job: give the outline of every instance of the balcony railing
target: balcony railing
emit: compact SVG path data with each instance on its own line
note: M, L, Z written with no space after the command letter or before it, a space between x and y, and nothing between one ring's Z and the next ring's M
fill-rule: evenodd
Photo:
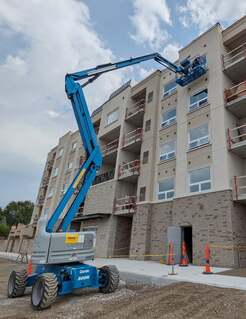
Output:
M233 199L236 200L246 200L246 176L234 176L233 181Z
M126 210L128 214L129 213L134 213L136 209L136 196L125 196L125 197L117 199L116 198L115 205L115 213L125 213Z
M236 144L241 142L246 141L246 124L243 124L243 125L233 128L229 128L227 132L228 136L228 148L231 149L232 149L233 146L236 146ZM246 146L246 143L245 144Z
M40 196L37 202L37 206L42 206L44 203L44 197Z
M105 156L113 152L117 151L119 142L119 139L116 139L108 143L103 147L102 148L102 155Z
M231 64L241 59L242 58L246 58L246 43L243 44L236 48L224 55L223 56L223 60L224 68L225 68Z
M140 162L139 160L135 160L124 164L121 164L119 167L119 178L121 178L134 175L139 175L140 171Z
M126 118L128 118L139 112L143 112L145 107L145 99L142 99L138 101L131 106L126 109Z
M246 81L244 81L230 88L225 90L225 100L227 103L232 102L232 101L237 99L243 96L246 97Z
M106 172L97 176L96 177L93 183L93 185L94 185L110 180L114 178L114 176L115 170L111 170L111 171Z
M129 144L137 142L142 140L142 130L143 132L142 128L139 128L137 129L127 133L124 135L123 146L125 146Z

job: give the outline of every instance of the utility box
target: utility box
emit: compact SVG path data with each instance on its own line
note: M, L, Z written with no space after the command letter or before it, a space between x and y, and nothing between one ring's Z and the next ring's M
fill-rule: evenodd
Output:
M181 227L177 226L169 226L167 230L167 234L168 244L172 241L174 246L174 262L175 264L179 264L181 255L181 234L182 232Z

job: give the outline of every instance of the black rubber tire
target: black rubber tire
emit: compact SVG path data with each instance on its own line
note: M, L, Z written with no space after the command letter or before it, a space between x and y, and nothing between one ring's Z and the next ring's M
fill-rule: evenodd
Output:
M42 310L50 307L52 303L54 303L56 299L58 290L58 283L56 275L53 273L44 273L38 277L35 283L32 288L31 301L31 302L33 309L38 310Z
M8 289L7 293L9 298L14 298L23 296L25 292L27 276L27 271L24 269L20 271L15 271L15 270L11 272L8 282Z
M111 293L115 291L118 287L119 285L120 277L119 272L116 266L112 265L108 265L101 267L99 270L99 276L104 276L104 279L105 279L106 276L106 281L104 280L104 282L101 282L101 287L99 283L99 291L106 294L107 293Z

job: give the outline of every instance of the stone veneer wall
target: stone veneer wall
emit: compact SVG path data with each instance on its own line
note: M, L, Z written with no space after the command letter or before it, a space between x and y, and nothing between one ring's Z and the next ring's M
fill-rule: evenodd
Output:
M133 218L130 255L132 258L145 259L144 255L167 254L167 230L168 226L192 226L193 236L193 264L200 264L204 262L204 250L206 242L211 243L211 261L213 266L238 266L238 252L235 247L238 243L246 245L246 207L242 205L233 203L232 198L232 192L230 190L226 191L214 192L184 197L175 199L171 202L165 202L153 204L142 204L137 206L137 210ZM246 253L242 252L240 255L240 265L246 263ZM161 259L154 256L150 259Z

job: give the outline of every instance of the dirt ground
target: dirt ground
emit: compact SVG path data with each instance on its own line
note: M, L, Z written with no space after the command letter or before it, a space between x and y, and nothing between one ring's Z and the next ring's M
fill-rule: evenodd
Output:
M95 290L84 290L79 294L69 296L57 299L56 303L49 309L42 312L33 311L30 305L30 290L26 292L26 296L15 299L6 299L6 287L9 274L12 268L24 267L17 265L13 262L0 259L0 319L7 319L19 318L17 319L38 318L58 318L75 319L79 318L98 319L120 319L129 318L133 319L137 318L150 319L154 318L177 319L187 318L192 319L246 319L246 291L242 291L231 289L224 289L197 284L185 283L177 283L161 288L139 285L122 285L119 290L112 294L104 295L99 293Z

